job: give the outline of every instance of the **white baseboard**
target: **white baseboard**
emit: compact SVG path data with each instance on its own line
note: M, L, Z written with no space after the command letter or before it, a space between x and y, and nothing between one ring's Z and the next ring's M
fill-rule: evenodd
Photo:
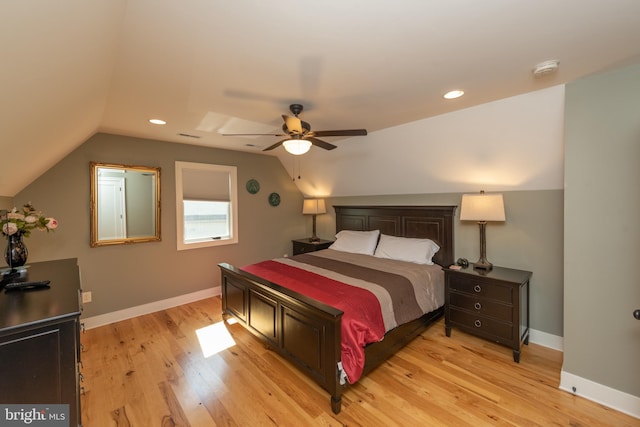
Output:
M603 385L567 372L562 369L559 389L596 402L629 415L633 417L640 418L640 397L635 396Z
M86 329L90 329L139 316L185 304L221 294L221 287L214 287L216 288L207 289L167 299L125 309L101 315L81 319Z
M530 329L529 341L533 343L547 347L556 350L563 352L563 337L551 334L533 329Z

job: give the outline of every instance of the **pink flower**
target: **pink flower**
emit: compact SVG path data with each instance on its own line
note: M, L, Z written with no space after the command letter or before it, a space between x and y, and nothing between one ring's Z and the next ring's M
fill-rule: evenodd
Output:
M18 232L18 228L16 224L11 222L4 224L2 228L2 232L7 235L10 236Z
M54 218L46 218L46 226L48 230L53 230L57 228L58 226L58 221Z

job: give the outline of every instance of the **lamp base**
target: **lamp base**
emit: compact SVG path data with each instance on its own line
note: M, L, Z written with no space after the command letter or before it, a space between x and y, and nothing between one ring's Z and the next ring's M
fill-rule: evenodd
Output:
M312 237L308 240L311 242L316 242L320 240L317 236L316 233L316 214L313 214L312 217Z
M494 265L486 260L482 260L482 259L473 264L474 269L478 269L488 271L492 269Z
M478 269L488 271L492 269L493 265L487 260L486 255L486 227L487 221L479 221L480 239L480 257L478 261L474 265L474 269Z

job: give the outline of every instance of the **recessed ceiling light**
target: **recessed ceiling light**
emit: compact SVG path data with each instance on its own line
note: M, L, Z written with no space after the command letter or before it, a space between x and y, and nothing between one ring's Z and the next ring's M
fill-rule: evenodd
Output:
M165 125L166 123L166 121L159 119L150 119L149 122L153 124L160 125Z
M454 90L447 92L443 97L446 99L453 99L458 98L464 95L464 91L460 90Z

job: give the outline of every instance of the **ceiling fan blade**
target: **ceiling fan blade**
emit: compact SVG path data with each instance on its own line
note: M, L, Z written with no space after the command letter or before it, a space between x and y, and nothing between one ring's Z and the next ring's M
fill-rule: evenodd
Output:
M332 130L316 131L312 132L314 136L320 136L324 137L331 136L363 136L367 135L366 129L349 129L347 130Z
M282 140L264 149L263 151L269 151L274 149L278 147L284 143L282 142L284 142L290 139L291 138L287 138Z
M239 133L237 134L222 134L222 136L276 136L280 137L287 136L284 134L261 134L243 133Z
M314 145L327 150L331 150L336 148L336 146L332 144L326 142L313 137L307 137L303 139L305 139L311 141L313 145Z
M294 117L283 115L282 116L285 122L287 128L290 133L299 134L303 132L302 122L301 121L298 117Z

